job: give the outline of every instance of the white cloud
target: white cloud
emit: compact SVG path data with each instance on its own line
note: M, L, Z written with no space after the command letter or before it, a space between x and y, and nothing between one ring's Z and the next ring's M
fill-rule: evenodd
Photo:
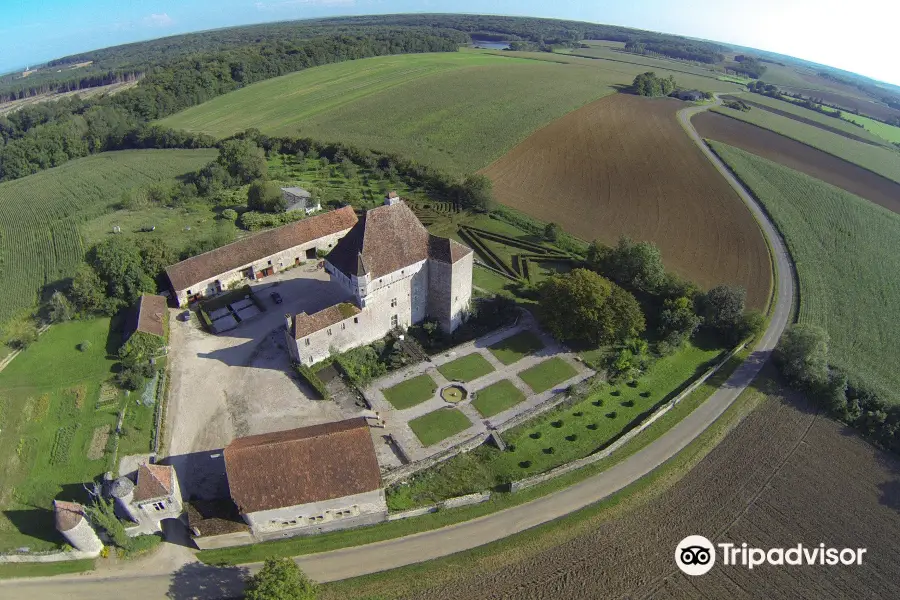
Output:
M150 27L162 28L163 27L168 27L174 24L174 20L166 13L161 13L157 14L152 14L146 17L142 21L143 25Z
M279 0L281 1L269 2L259 1L255 3L256 10L267 12L273 12L293 9L306 6L354 6L357 0Z

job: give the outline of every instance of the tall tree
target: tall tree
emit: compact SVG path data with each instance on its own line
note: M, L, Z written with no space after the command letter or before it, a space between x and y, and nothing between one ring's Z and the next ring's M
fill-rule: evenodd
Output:
M267 559L262 569L248 579L245 593L244 600L314 600L318 594L318 586L306 576L292 559L288 558Z
M266 176L267 172L267 165L264 151L253 141L248 139L235 139L224 142L221 146L218 161L239 184L246 184Z
M826 331L820 327L813 325L801 323L792 326L785 332L775 351L775 360L785 378L796 387L808 389L825 384L828 380L828 359L829 339ZM845 380L842 387L846 387Z

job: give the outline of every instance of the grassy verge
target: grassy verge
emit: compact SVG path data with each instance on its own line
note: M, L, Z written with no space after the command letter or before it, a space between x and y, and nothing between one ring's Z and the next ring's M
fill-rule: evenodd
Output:
M657 439L704 401L718 388L748 355L750 351L744 351L731 360L706 382L665 415L607 459L515 494L495 492L490 501L478 505L441 511L413 519L400 520L359 529L329 533L318 536L287 539L246 546L202 551L197 554L198 559L207 564L233 565L262 561L267 558L295 556L323 552L387 540L439 528L483 516L521 504L565 488L607 469L634 454Z
M462 577L469 578L484 572L497 570L523 561L547 549L593 531L603 522L629 511L639 509L674 485L695 466L748 414L767 399L765 393L751 387L741 395L718 420L676 456L648 475L604 500L560 519L490 544L444 558L361 577L326 584L321 591L321 600L394 598L421 591Z
M541 393L550 389L554 386L562 382L575 376L577 372L575 368L559 356L551 359L544 361L519 373L518 376L536 393Z
M401 410L415 406L431 398L434 394L437 388L436 384L431 377L426 374L422 374L408 380L386 389L382 390L385 399L396 409Z
M482 416L487 418L500 413L512 407L521 402L525 399L525 394L508 380L504 379L478 391L477 396L471 403Z
M474 352L438 367L438 371L446 378L451 381L457 381L468 382L488 374L494 371L493 367L479 352Z
M504 365L510 365L527 356L544 348L544 346L540 339L533 333L529 331L523 331L507 338L489 347L492 354Z
M469 428L472 424L464 414L455 408L443 408L409 421L409 426L424 446L430 446Z
M94 566L94 559L85 559L83 560L67 561L52 563L33 563L11 564L0 564L0 578L5 579L13 578L36 577L50 576L83 572L93 570Z

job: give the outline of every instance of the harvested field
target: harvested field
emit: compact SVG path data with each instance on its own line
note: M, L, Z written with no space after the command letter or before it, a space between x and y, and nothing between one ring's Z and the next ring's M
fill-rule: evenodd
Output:
M749 307L764 308L769 296L771 272L769 254L760 230L748 209L679 126L674 113L685 104L671 99L647 99L620 93L594 102L541 129L483 171L494 181L494 194L499 201L546 221L556 221L573 235L612 244L622 235L654 242L660 247L667 267L707 288L722 283L739 284L747 289Z
M779 115L859 142L878 146L883 144L883 140L865 130L854 125L847 126L847 121L838 118L822 115L799 106L795 106L790 103L771 99L765 96L754 95L751 99L745 95L740 97L730 96L722 96L723 100L739 100L753 107Z
M900 460L843 431L842 426L812 412L799 398L787 398L778 390L766 389L770 397L726 437L723 442L677 484L647 504L599 522L595 530L557 546L535 551L513 563L503 553L470 565L482 574L435 587L414 597L441 600L470 598L472 589L485 590L483 595L494 599L593 598L888 598L900 595L897 565L900 560L900 501L897 491L900 480ZM676 569L672 554L677 542L690 533L704 535L716 542L743 542L763 548L796 546L797 542L808 546L867 547L863 565L850 567L759 567L755 570L717 565L706 576L691 578ZM529 552L520 547L508 551L521 557ZM430 581L438 581L443 573L436 573Z
M857 165L764 128L717 113L707 111L692 117L692 123L702 137L722 142L768 159L811 176L876 203L894 212L900 213L900 184Z

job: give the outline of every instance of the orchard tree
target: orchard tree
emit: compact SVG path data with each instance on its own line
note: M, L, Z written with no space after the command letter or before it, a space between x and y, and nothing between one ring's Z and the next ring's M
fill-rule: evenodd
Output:
M89 261L106 287L106 296L111 299L116 307L133 304L143 293L156 293L155 279L145 269L140 247L128 238L117 236L108 239L95 246L89 254Z
M661 337L674 346L679 346L693 335L700 324L701 318L695 314L693 302L690 298L684 296L677 298L664 300L663 310L660 314L658 330Z
M314 600L318 594L318 586L306 576L293 560L289 558L281 558L279 559L267 559L262 569L254 575L248 579L244 599L249 600Z
M267 165L264 151L253 141L248 139L237 139L224 142L220 148L218 161L227 171L234 180L240 185L265 177L267 173Z
M271 181L263 180L256 180L250 185L247 195L247 204L249 209L254 211L272 213L284 212L287 206L279 186Z
M803 389L812 389L825 384L828 380L828 364L829 338L826 331L820 327L813 325L800 323L792 326L785 332L775 351L775 360L782 374L792 386ZM845 380L842 387L846 387Z
M547 241L552 242L557 242L560 236L562 231L560 226L556 222L551 222L546 225L544 231L544 237Z
M542 321L549 331L559 339L597 346L606 343L620 341L637 336L645 330L645 318L633 296L607 279L587 269L576 269L567 274L554 276L544 282L539 289L539 305Z
M649 293L656 293L665 280L666 275L659 248L650 242L633 242L630 238L622 236L615 248L607 248L595 241L588 250L587 265L606 276L627 289L637 290Z

